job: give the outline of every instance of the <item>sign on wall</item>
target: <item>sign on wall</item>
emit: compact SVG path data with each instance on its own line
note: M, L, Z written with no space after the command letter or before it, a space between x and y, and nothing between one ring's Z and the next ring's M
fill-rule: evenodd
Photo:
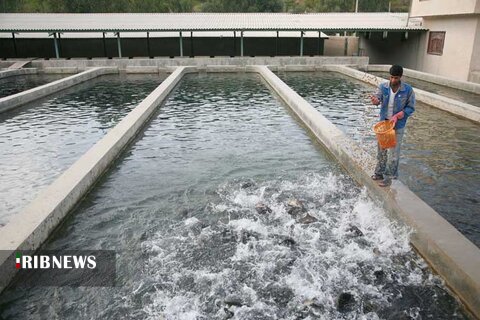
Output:
M443 53L444 44L445 36L446 32L432 31L430 32L429 33L429 39L427 53L429 54L438 55L442 55Z

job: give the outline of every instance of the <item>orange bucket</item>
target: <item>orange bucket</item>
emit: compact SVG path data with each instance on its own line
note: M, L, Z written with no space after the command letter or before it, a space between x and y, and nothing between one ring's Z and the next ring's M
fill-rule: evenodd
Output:
M373 126L373 130L375 133L377 137L378 142L381 148L384 149L394 148L396 144L396 137L394 128L395 124L394 122L389 120L379 122Z

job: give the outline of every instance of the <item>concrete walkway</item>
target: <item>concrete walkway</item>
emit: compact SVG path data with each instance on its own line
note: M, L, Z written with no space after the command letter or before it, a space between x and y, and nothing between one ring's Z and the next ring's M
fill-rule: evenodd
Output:
M24 61L18 61L13 64L7 68L9 69L13 69L13 70L17 69L21 69L22 68L28 64L31 63L31 60L28 60Z
M450 113L470 120L475 122L480 123L480 108L469 104L436 94L431 93L414 87L416 99L417 100ZM322 69L329 71L335 71L370 84L376 86L383 82L387 81L380 77L350 68L345 66L335 65L327 65Z
M290 66L308 66L312 68L327 64L351 65L366 66L370 58L363 56L305 56L301 57L297 56L282 56L272 57L266 56L246 57L229 57L221 56L213 57L197 56L192 58L188 57L184 57L166 58L162 57L152 59L139 57L134 59L122 58L115 58L111 59L101 58L88 59L82 58L73 58L69 60L64 59L34 60L31 65L36 68L41 72L49 73L58 70L78 70L82 71L94 67L115 67L122 72L128 69L147 72L147 70L173 71L178 66L192 66L199 67L222 66L238 66L243 67L251 65ZM0 67L8 67L13 61L0 61Z
M14 76L23 75L33 74L37 74L37 69L35 68L28 68L26 69L12 69L14 70L7 69L0 71L0 79L1 79Z
M478 83L457 80L428 73L406 68L404 68L404 75L413 78L433 83L440 85L473 93L480 94L480 84ZM389 72L391 65L368 65L361 68L367 72L373 71Z

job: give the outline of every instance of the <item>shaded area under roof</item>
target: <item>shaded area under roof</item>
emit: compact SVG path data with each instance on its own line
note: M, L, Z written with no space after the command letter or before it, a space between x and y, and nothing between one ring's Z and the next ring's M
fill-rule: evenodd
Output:
M325 13L303 14L271 13L104 13L82 14L36 14L0 14L0 32L104 32L127 31L131 32L146 31L252 31L282 30L329 31L407 31L411 30L422 31L427 29L420 26L408 26L408 13Z

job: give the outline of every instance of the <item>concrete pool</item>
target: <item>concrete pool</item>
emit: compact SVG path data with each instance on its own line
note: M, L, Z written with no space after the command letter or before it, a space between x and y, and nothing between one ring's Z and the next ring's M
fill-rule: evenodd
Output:
M36 196L39 190L50 183L98 140L125 115L147 96L165 77L157 75L107 75L36 101L5 113L0 114L0 147L3 151L0 155L0 191L2 198L0 205L0 224L5 224L10 216L16 213Z
M106 175L46 244L45 249L109 248L118 251L118 288L54 288L8 289L0 296L0 310L3 317L119 318L164 318L220 319L231 316L241 319L324 317L328 319L341 317L375 319L391 316L466 319L461 307L423 261L408 246L409 229L387 219L382 210L311 137L275 97L256 74L193 74L185 77L147 126ZM296 217L292 199L304 202L301 215ZM260 214L255 207L260 201L272 211ZM304 219L307 213L316 219Z

